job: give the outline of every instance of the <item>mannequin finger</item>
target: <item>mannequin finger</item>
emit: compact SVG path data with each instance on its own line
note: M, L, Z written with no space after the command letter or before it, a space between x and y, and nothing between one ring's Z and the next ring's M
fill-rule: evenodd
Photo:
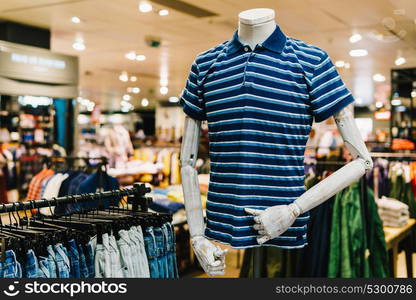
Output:
M264 228L263 224L257 224L257 223L253 225L253 228L258 231L260 230L264 230Z
M210 267L208 268L209 272L217 272L224 271L225 269L225 265L222 265L218 267L212 267L214 268Z
M255 218L254 216L254 221L259 224L261 224L261 220L260 216L256 216Z
M264 230L259 230L258 233L263 236L267 235L267 232Z
M225 274L225 271L215 271L217 272L207 273L209 276L221 276Z
M257 240L259 244L263 244L269 240L270 238L267 236L262 236L258 238L257 239Z
M262 212L262 211L254 209L248 208L243 209L246 211L244 212L251 214L255 216L259 216Z

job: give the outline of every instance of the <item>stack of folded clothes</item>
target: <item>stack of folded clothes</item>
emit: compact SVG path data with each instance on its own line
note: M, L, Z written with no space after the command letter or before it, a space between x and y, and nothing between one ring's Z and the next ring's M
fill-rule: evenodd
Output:
M409 217L409 206L397 200L392 198L383 197L377 201L378 208L378 212L383 222L383 226L396 227L402 227L406 225L408 221Z

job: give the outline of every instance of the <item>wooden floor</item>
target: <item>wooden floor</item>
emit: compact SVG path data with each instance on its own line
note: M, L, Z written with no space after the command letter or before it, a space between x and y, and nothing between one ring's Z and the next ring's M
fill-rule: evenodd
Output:
M237 254L238 250L232 249L230 248L226 258L226 272L224 276L217 276L217 278L238 278L239 276L240 268L237 264L237 259L238 255ZM403 252L399 254L398 271L398 278L407 278L407 273L406 269L405 256ZM416 252L413 256L413 275L416 279ZM191 277L198 278L206 278L209 277L205 274L197 274ZM240 250L240 267L242 262L243 254L243 250Z

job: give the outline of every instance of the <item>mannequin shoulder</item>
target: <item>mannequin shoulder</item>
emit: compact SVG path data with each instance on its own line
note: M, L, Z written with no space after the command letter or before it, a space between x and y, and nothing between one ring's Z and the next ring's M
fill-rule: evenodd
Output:
M195 61L198 65L207 65L211 62L215 62L217 59L223 55L225 55L228 42L229 41L226 41L222 43L202 52L197 55Z
M329 55L322 49L316 46L297 39L288 37L286 45L284 49L284 51L291 52L300 57L308 58L308 62L309 61L312 63L314 61L320 61L325 57Z

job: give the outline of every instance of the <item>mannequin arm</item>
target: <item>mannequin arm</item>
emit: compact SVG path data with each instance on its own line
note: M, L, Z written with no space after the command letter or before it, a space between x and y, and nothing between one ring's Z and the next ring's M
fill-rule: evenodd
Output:
M355 159L307 191L291 204L271 207L263 211L262 210L246 209L246 212L255 216L255 223L254 228L259 232L258 243L262 244L269 240L277 237L286 231L300 214L306 212L319 205L330 198L338 192L355 182L373 167L373 163L363 140L362 139L352 114L349 108L344 108L334 116L338 128L346 146Z
M181 147L181 169L182 183L187 219L190 232L192 245L195 253L201 265L206 273L211 276L224 274L225 264L225 256L226 252L213 244L204 237L204 221L202 205L200 197L200 191L197 172L195 168L199 143L200 132L201 126L201 122L187 117L185 121L184 135Z

